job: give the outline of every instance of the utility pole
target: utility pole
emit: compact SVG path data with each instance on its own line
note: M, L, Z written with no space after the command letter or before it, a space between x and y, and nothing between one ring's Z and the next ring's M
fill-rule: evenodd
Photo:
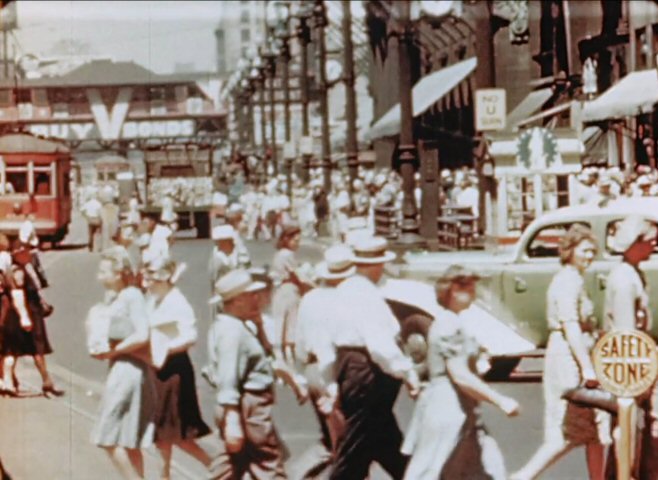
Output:
M283 64L283 69L282 76L284 96L284 117L285 139L287 145L291 140L291 129L290 106L289 62L290 60L289 43L288 18L283 21L282 28L285 28L280 38L282 42L281 45L281 57ZM286 166L287 193L292 202L292 182L293 158L285 158Z
M351 203L351 209L354 210L354 181L358 176L358 150L356 125L357 117L357 112L355 86L354 60L352 36L351 2L347 0L343 0L342 5L343 11L342 28L344 47L344 80L346 92L346 147L347 161L350 179L349 188Z
M275 95L276 59L276 54L271 51L267 51L265 56L268 63L270 84L269 92L270 96L270 110L271 114L270 123L271 139L270 143L272 166L273 164L274 175L277 176L278 174L277 146L276 137L276 106Z
M327 195L331 190L331 153L328 102L328 88L326 76L326 50L325 29L327 22L325 6L323 0L316 0L314 10L316 40L318 49L318 58L319 68L320 104L322 127L322 162L324 173L324 188Z
M307 5L302 0L302 12L299 18L298 37L300 41L301 51L301 76L300 80L302 111L302 134L305 138L310 136L308 109L309 103L308 66L308 45L310 41L310 30L308 22L309 20L306 9ZM303 159L304 163L303 168L303 181L307 184L310 180L310 155L304 154Z

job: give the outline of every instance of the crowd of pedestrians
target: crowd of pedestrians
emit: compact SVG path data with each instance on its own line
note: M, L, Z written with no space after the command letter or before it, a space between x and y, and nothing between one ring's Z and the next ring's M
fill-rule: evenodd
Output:
M545 405L544 440L525 466L509 477L499 447L483 425L479 403L489 402L511 417L520 413L517 401L498 392L481 379L487 352L462 316L475 300L479 274L454 264L435 283L436 305L424 314L398 319L386 300L385 266L395 258L385 239L374 235L372 217L375 206L400 204L400 176L375 170L354 181L352 198L342 189L324 196L319 172L313 171L309 189L297 183L291 202L280 179L271 180L262 190L247 183L213 195L215 222L211 233L213 245L207 274L185 271L185 259L176 258L171 248L177 227L173 206L164 207L160 221L141 217L135 199L121 217L108 189L95 192L81 207L89 225L90 251L101 250L97 277L105 292L86 319L87 353L110 366L91 441L104 450L124 479L144 478L143 450L155 446L161 455L160 479L170 478L172 450L176 446L206 467L209 478L306 478L367 479L371 465L377 462L392 478L419 479L456 478L536 479L569 449L585 445L590 479L606 479L614 468L615 421L604 411L574 407L564 395L577 386L598 387L589 353L599 333L583 280L599 245L587 226L573 225L559 244L562 266L548 289L546 316L550 331L543 382ZM16 357L31 356L41 375L44 395L63 395L48 375L45 356L52 352L44 320L53 311L40 292L49 285L40 266L35 228L27 219L14 246L0 234L0 341L1 393L15 396L20 386L15 371ZM651 328L646 280L639 266L655 248L656 229L639 217L628 217L615 226L613 244L623 259L607 278L603 328ZM300 403L309 402L317 416L321 442L300 462L285 465L286 453L272 417L277 383L291 388ZM653 195L644 185L652 173L640 171L617 190L611 182L616 170L585 170L579 178L583 203L604 202L616 195ZM207 286L211 326L206 339L199 338L195 312L176 283L187 273ZM445 199L478 208L471 171L442 173ZM333 239L317 266L302 263L298 253L302 237L325 233ZM274 240L276 251L266 270L255 269L245 240ZM402 387L417 403L406 433L402 433L392 409ZM214 426L204 422L197 394L197 378L201 377L215 390ZM635 478L653 478L658 471L650 451L651 442L639 442ZM651 435L658 412L654 395L644 406L642 436ZM219 453L211 456L197 441L217 428ZM199 342L207 344L207 364L193 365L188 350ZM333 180L344 187L348 176L336 173Z

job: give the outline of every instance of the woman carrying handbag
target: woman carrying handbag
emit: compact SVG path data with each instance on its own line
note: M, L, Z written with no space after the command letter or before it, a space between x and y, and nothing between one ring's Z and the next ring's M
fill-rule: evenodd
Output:
M592 343L583 332L581 324L587 324L593 312L593 306L585 291L584 273L591 264L597 249L596 241L590 229L580 224L573 224L561 240L559 248L562 267L554 276L547 293L547 318L550 334L546 350L543 386L545 404L544 433L543 443L524 467L511 476L511 480L529 480L535 478L575 446L586 445L589 478L593 480L603 480L606 446L611 444L610 429L610 415L600 410L588 409L570 409L568 401L563 398L564 394L581 385L595 388L598 384L589 353Z

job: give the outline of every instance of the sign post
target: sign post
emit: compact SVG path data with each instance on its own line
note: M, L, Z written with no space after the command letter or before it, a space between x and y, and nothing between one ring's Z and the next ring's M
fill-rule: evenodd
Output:
M597 343L592 352L593 361L598 380L603 388L618 397L618 423L619 433L616 437L617 480L630 480L632 467L635 461L634 455L636 442L635 433L637 422L637 407L634 399L652 388L658 376L658 353L654 340L648 335L640 331L630 330L608 332Z

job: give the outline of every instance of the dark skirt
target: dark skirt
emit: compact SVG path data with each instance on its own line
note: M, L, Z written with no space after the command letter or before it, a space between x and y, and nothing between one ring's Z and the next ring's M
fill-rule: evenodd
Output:
M32 292L27 294L27 307L32 323L32 331L25 331L20 324L20 318L18 314L11 304L11 301L8 296L4 294L0 296L1 300L0 305L2 321L0 328L2 330L0 346L0 355L21 357L20 356L46 355L52 353L52 349L48 338L45 321L41 308L40 303Z
M174 442L186 439L193 439L203 437L212 431L202 419L198 401L194 371L187 351L169 356L162 368L157 372L158 384L158 413L156 417L156 441L169 441Z

